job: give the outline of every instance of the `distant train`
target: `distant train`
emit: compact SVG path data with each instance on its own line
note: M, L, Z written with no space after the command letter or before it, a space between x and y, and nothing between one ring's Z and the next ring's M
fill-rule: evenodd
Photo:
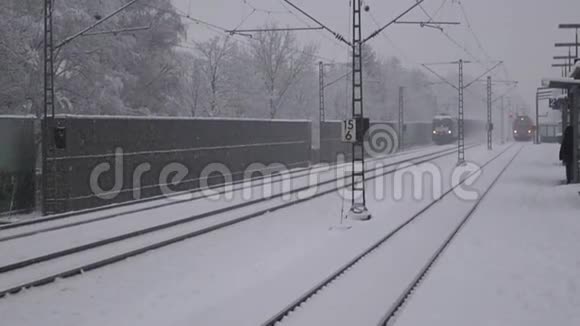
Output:
M529 141L532 139L535 126L533 122L529 116L525 115L518 115L514 120L512 128L514 140L519 141Z
M434 117L432 127L432 138L433 142L439 145L449 144L457 140L458 136L458 119L446 114L441 114Z

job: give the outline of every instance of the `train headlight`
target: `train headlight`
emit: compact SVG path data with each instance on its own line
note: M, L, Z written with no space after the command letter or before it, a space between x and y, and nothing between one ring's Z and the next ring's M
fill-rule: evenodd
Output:
M517 130L514 130L514 134L517 134L518 133Z
M449 129L448 134L452 134L452 131L450 130Z
M528 134L531 134L533 132L530 130L528 130Z
M437 133L437 131L434 130L433 133L435 136Z

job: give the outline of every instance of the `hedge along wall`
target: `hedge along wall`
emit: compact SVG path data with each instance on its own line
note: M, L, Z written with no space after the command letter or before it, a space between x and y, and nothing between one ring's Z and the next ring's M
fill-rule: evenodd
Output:
M48 187L45 202L48 213L55 213L78 210L156 196L163 194L161 186L171 183L180 166L187 168L186 174L182 176L182 181L168 186L173 192L199 188L202 171L211 164L212 169L220 167L227 169L233 181L241 180L250 166L255 163L266 165L281 163L289 169L308 166L310 162L311 146L311 125L309 121L208 119L108 117L60 116L49 122L51 133L50 155L47 166L47 180L55 187ZM54 126L64 127L66 131L66 149L56 149ZM208 180L210 184L222 183L225 179L221 173L213 173ZM136 170L145 172L135 181ZM163 175L169 171L174 171L168 176ZM98 182L95 188L95 178Z
M30 210L34 209L34 195L35 163L34 126L35 122L34 117L0 116L0 213L5 213L9 211Z

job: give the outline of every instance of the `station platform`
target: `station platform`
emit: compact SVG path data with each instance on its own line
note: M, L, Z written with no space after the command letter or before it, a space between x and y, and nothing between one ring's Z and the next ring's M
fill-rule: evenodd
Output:
M565 169L558 161L559 145L555 144L526 145L517 158L485 199L482 204L412 296L395 323L399 326L418 325L524 325L580 325L580 189L580 185L565 185Z

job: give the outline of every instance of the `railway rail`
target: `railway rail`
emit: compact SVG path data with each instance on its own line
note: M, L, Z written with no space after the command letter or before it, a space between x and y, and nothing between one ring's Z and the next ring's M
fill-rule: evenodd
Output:
M431 202L411 217L391 231L372 245L324 279L263 323L262 326L270 326L283 324L285 319L294 313L308 305L310 300L314 297L332 287L334 282L340 282L340 278L346 275L356 266L363 263L363 261L390 241L393 237L409 227L421 217L425 215L436 205L452 194L456 188L462 185L472 176L478 172L473 172L472 174L464 178L463 181L453 187ZM514 156L498 175L494 180L492 184L475 203L467 215L448 238L442 246L437 250L435 255L427 262L425 266L396 302L389 310L379 325L387 325L392 316L416 286L444 249L458 232L488 193L517 156L521 150L521 147ZM514 146L513 144L485 163L481 168L485 168L508 152Z
M333 193L337 189L331 185L336 179L320 182L316 187L329 186L311 196L286 202L278 203L273 202L271 197L250 202L188 217L171 222L105 239L75 247L11 263L0 267L0 297L19 292L23 289L49 284L57 279L71 277L92 270L156 249L199 236L243 222L263 215L267 213L295 205ZM383 168L393 168L380 174L368 176L367 183L379 177L396 172L397 168L392 167L405 162L419 164L450 155L457 151L447 149L432 153L420 155L406 160L392 163L384 166ZM228 217L200 228L196 226L191 229L183 228L188 224L221 214L234 212L235 216ZM112 253L106 249L109 244L130 243L123 252L115 249ZM75 255L84 257L70 266L61 262ZM271 201L272 204L257 210L253 207L257 204ZM34 277L29 277L24 272L35 268ZM306 190L312 186L308 186L293 190L294 193ZM92 257L89 251L98 253ZM351 183L346 183L344 187L349 187ZM282 197L283 193L274 196ZM375 172L369 169L368 173ZM147 236L147 241L142 240Z
M138 213L185 203L192 203L204 199L204 194L199 190L193 190L191 191L180 192L167 196L161 196L150 198L98 208L82 211L68 213L3 225L0 225L0 243L6 241L31 236L42 233L60 230L67 228L128 216ZM291 179L296 179L306 177L311 173L321 169L319 167L298 169L291 172ZM389 159L412 154L421 150L420 149L372 159L369 163L380 160ZM255 188L261 186L257 181L263 181L265 176L252 178L250 188ZM218 190L225 185L218 185L208 189L213 191L218 195L222 195L228 190ZM242 184L243 180L232 184L232 191L237 191L246 186ZM82 214L96 213L103 212L104 214L89 218L84 218ZM107 213L104 211L109 210L115 210L120 209L122 211ZM191 195L190 198L175 199L185 195ZM271 183L276 184L282 181L277 179ZM73 220L65 223L59 224L63 220ZM131 205L136 207L134 208L122 209ZM47 226L35 228L38 225L45 225L52 224ZM157 203L154 201L162 201ZM80 219L75 221L75 218ZM332 165L335 167L339 165Z
M505 172L511 165L523 147L522 146L516 154L500 172L490 185L474 204L454 230L449 235L445 241L441 245L418 273L413 280L406 288L404 292L399 297L389 308L383 319L380 321L379 326L384 326L391 325L395 320L397 313L401 310L412 294L425 278L428 273L444 252L450 245L470 219L487 195L495 186Z

